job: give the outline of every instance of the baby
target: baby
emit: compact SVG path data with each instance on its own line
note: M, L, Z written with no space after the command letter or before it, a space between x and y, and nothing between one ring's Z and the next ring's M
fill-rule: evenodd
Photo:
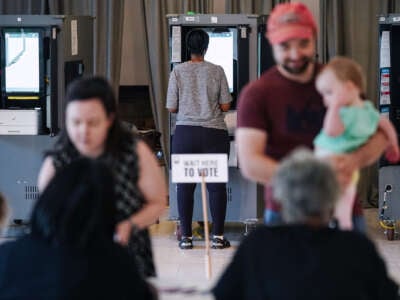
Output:
M365 80L360 66L354 61L350 59L342 57L335 57L327 64L318 76L316 80L316 87L323 97L324 104L327 108L322 130L317 136L314 141L317 156L325 156L351 152L362 146L376 132L378 128L382 130L389 140L389 145L385 154L387 159L391 162L397 162L399 159L399 151L397 133L389 120L385 117L381 117L370 101L361 99L365 91ZM354 202L359 174L358 170L354 173L350 184L344 189L335 209L334 214L339 223L341 229L352 230L352 210Z

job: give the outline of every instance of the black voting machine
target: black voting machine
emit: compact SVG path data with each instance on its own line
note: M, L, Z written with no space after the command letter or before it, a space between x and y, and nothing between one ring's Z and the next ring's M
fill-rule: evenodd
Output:
M37 176L43 160L43 151L51 148L60 129L63 125L64 94L66 85L75 78L93 72L93 18L88 16L38 15L0 15L0 67L1 71L0 82L1 89L0 110L0 190L7 200L11 209L11 228L16 225L26 224L29 219L32 206L38 197Z
M379 63L378 86L378 105L381 115L388 117L395 127L398 137L400 132L400 56L398 55L400 52L400 14L383 15L378 17L379 25ZM400 219L400 184L399 180L400 176L400 167L399 163L394 164L390 163L382 157L379 164L379 217L381 224L386 230L388 239L393 239L393 235L397 220Z

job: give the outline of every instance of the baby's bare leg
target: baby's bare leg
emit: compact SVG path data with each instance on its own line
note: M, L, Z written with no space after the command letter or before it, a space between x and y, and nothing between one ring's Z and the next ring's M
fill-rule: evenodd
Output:
M339 224L339 228L343 230L352 230L353 228L352 219L353 207L355 199L356 193L356 184L350 184L343 192L336 205L334 214Z

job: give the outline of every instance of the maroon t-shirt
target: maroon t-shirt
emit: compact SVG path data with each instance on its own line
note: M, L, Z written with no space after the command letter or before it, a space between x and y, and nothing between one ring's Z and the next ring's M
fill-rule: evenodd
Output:
M259 79L248 84L244 87L239 97L238 106L238 127L247 127L260 129L267 132L267 143L265 153L274 159L280 160L298 146L303 146L313 149L313 140L322 128L325 109L320 95L315 88L315 76L309 83L299 83L288 79L280 74L276 66L263 73ZM266 208L276 211L280 209L278 204L272 198L272 194L268 186L265 191ZM316 74L321 68L321 64L316 64Z

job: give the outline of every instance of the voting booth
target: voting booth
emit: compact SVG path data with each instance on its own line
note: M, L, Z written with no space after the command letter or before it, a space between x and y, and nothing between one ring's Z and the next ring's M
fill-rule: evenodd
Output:
M236 125L236 109L237 99L241 90L249 81L257 79L263 71L274 65L270 46L265 37L266 23L266 16L262 15L228 14L196 14L192 15L168 15L169 39L170 71L177 64L187 61L190 57L186 43L188 33L193 29L202 29L208 33L210 40L209 46L204 59L220 66L223 68L228 81L229 89L233 99L231 110L227 114L225 120L227 124L231 142L230 148L227 190L227 207L226 222L256 223L262 218L264 210L263 195L263 187L244 178L241 173L237 159L234 132ZM170 206L169 217L173 220L179 220L177 204L177 195L176 184L170 181L169 188L169 202ZM203 221L201 206L201 194L200 185L196 185L193 217L193 221ZM171 142L175 129L175 115L170 113L170 120L169 133Z
M390 119L394 126L399 137L400 130L400 57L398 54L400 50L400 14L391 14L379 16L379 58L378 91L379 91L378 104L379 110L382 115ZM389 162L382 157L379 164L379 216L381 220L390 224L394 225L396 220L400 219L400 166L398 162L394 164Z
M0 192L4 194L11 209L11 224L25 224L29 220L32 207L38 197L37 176L44 157L44 151L52 148L57 136L64 124L64 101L65 87L75 78L93 73L93 17L86 16L40 15L0 15L0 58L1 68L0 85L1 89L0 102Z

